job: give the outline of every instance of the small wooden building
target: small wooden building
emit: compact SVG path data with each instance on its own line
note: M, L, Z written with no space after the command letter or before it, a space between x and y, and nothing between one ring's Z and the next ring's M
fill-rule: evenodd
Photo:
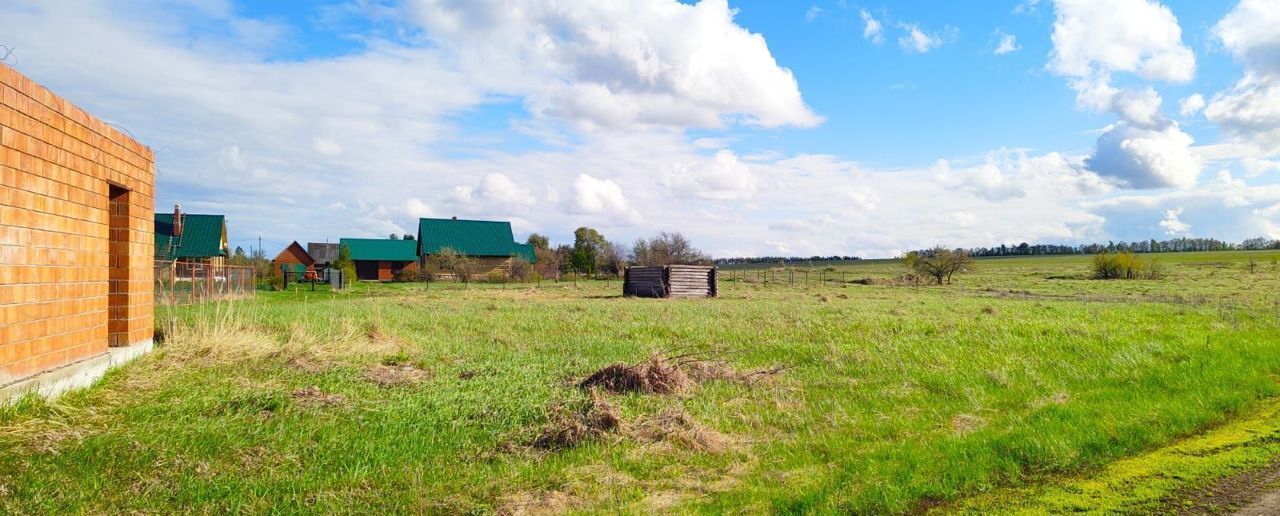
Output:
M623 295L627 296L661 298L717 297L717 272L715 267L695 265L670 265L651 267L628 267L624 273Z
M298 276L292 280L296 280L306 273L314 273L315 260L310 255L298 242L294 241L276 256L272 262L275 267L283 271L288 271Z
M331 264L338 259L340 249L338 243L313 243L307 243L306 253L314 260L313 266L317 269L329 268Z

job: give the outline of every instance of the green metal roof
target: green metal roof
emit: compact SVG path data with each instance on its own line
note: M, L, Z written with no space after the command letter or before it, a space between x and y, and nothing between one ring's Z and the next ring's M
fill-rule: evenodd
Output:
M520 256L531 262L535 259L533 255L532 247L515 243L510 223L505 221L489 221L423 218L419 222L418 241L418 253L425 255L437 254L441 249L448 248L468 256Z
M411 240L342 238L339 243L348 247L352 260L405 261L417 261L417 241Z
M224 240L226 224L224 215L183 214L183 229L181 238L173 237L173 213L155 213L154 221L155 256L160 259L204 258L224 256L228 255Z
M523 244L515 243L515 251L514 255L522 258L531 263L536 263L536 254L534 250L534 246L530 244Z

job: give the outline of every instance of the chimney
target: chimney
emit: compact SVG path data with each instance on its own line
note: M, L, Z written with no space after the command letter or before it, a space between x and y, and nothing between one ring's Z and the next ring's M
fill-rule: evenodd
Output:
M175 204L174 208L173 227L173 237L182 237L183 221L183 214L180 207L180 204Z

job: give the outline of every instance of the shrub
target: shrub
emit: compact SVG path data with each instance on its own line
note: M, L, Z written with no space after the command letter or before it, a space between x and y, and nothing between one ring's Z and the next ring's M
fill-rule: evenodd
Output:
M504 283L508 280L507 274L500 270L492 270L487 274L486 278L488 282L493 283Z
M1092 266L1092 277L1096 279L1155 279L1163 275L1157 265L1152 260L1145 260L1133 253L1125 251L1126 252L1103 252L1094 256Z
M430 273L419 267L406 267L397 272L393 279L396 282L413 282L430 281Z
M339 255L332 265L333 267L342 271L343 288L349 285L357 279L357 275L354 262L350 256L350 248L346 245L340 245L339 250Z
M455 281L460 281L464 283L469 283L474 265L471 259L465 255L447 247L441 249L437 254L432 256L430 259L434 266L443 274L447 274L452 275Z
M510 267L510 278L514 281L528 281L532 279L535 272L532 264L526 260L519 257L512 257Z

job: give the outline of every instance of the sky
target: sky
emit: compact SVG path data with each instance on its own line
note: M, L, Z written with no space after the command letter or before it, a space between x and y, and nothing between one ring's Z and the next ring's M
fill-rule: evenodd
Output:
M1123 0L858 1L494 0L59 0L6 0L0 4L0 45L14 49L4 62L152 147L156 155L158 212L180 203L186 212L226 214L232 246L264 246L271 256L289 243L413 233L419 216L510 220L520 241L533 231L570 244L575 227L590 226L622 244L663 231L680 231L713 256L820 255L895 256L909 249L1187 237L1280 238L1280 29L1280 0Z

